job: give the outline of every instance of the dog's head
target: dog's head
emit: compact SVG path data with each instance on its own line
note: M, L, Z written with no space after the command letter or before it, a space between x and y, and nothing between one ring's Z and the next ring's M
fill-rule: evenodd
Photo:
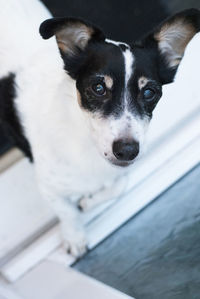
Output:
M190 9L175 15L164 22L150 34L138 42L128 45L122 42L116 42L106 39L103 33L96 27L80 19L70 18L54 18L43 22L40 28L40 32L43 38L47 39L55 35L61 55L64 61L65 69L76 82L77 92L77 99L81 108L88 118L93 138L102 156L115 165L126 166L130 165L138 155L142 147L144 136L154 109L162 95L162 85L172 82L187 45L192 38L200 29L200 12L194 9Z

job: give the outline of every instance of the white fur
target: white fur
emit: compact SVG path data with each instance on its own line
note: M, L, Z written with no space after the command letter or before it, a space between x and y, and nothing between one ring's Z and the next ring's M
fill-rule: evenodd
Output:
M128 111L128 107L126 106L120 118L116 118L112 116L106 118L100 118L102 117L94 114L86 119L91 124L89 125L92 129L91 136L92 136L99 151L100 155L112 162L117 164L117 160L114 155L112 149L113 142L122 139L133 139L139 142L140 146L140 151L142 152L146 130L148 126L149 122L148 118L142 119L134 115Z
M115 44L113 45L120 46L118 45L123 44L128 47L130 46L126 44L126 43L118 41L111 40L109 39L104 40L108 43Z
M134 59L133 55L129 49L128 49L124 52L123 53L125 64L125 87L127 87L129 80L133 72L133 67Z
M128 84L130 79L133 74L134 70L134 58L133 54L130 50L129 48L124 52L123 53L125 65L125 88L124 97L125 107L124 112L121 118L119 126L123 128L127 133L128 137L134 138L135 140L139 142L140 146L140 154L142 153L143 149L145 133L149 124L149 120L147 117L143 119L136 115L133 115L129 110L130 100L132 100L130 95L129 88ZM126 122L126 126L124 128L124 122Z

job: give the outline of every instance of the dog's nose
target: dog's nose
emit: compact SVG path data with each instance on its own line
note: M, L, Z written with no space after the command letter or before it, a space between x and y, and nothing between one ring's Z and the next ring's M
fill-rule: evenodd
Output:
M125 140L118 140L113 143L113 153L115 157L119 160L124 161L130 161L132 160L138 155L139 151L139 143L134 140L129 141Z

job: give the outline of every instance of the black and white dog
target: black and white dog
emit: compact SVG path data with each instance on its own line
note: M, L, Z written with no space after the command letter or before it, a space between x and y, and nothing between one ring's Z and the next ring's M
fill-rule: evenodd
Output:
M25 1L7 0L0 14L1 29L0 34L0 119L15 139L18 145L34 163L39 186L44 197L55 210L61 221L64 243L74 256L81 256L86 250L87 242L83 228L78 218L79 208L86 210L103 201L118 197L123 192L125 175L143 148L145 134L152 116L152 112L162 95L162 85L172 82L187 45L200 28L200 11L193 9L184 11L167 20L140 41L131 45L106 39L101 30L83 20L72 18L51 18L50 14L38 0ZM40 36L38 30L39 24L44 21L40 27ZM43 40L41 36L45 39L53 38L47 41Z

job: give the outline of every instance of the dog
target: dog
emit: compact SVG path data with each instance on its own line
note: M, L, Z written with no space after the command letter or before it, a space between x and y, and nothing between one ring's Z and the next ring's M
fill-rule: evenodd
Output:
M200 29L200 12L195 9L186 10L167 19L139 41L132 44L128 44L107 39L99 28L82 19L74 18L53 18L44 6L37 0L26 1L22 0L18 3L14 0L7 0L7 7L1 12L0 79L0 119L8 134L15 139L16 144L34 164L36 176L41 193L60 218L63 243L67 250L76 257L82 256L87 251L87 240L83 226L79 219L79 214L104 201L119 197L123 193L126 177L143 151L145 137L154 109L162 96L162 86L173 82L178 67L183 57L186 46ZM12 9L12 25L9 18Z

